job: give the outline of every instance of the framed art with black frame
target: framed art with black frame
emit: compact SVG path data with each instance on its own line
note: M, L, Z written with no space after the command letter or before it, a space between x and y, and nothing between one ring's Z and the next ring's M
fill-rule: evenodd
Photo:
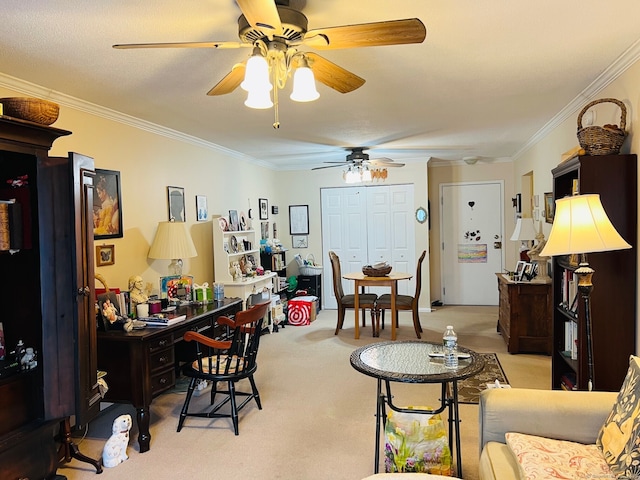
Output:
M174 220L177 222L186 222L186 217L185 206L184 189L183 187L169 186L167 188L169 221Z
M269 216L268 211L269 213L268 206L268 200L263 198L259 198L259 219L262 220L267 220Z
M290 235L309 235L309 209L308 205L291 205L289 208L289 215Z
M111 170L96 169L95 185L93 199L93 227L94 239L123 238L120 172Z

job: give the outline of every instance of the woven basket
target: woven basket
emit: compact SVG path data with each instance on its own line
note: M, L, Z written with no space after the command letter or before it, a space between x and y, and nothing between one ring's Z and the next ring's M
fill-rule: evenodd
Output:
M308 276L313 275L320 275L322 272L322 266L316 265L299 265L300 274ZM313 254L308 254L305 260L315 263L315 259Z
M0 98L0 102L3 107L3 115L25 120L44 125L51 125L58 119L59 111L59 105L50 101L35 98L25 97L8 97L6 98Z
M366 276L379 277L388 275L392 269L392 265L387 266L382 268L375 268L371 266L363 266L362 271Z
M580 145L585 151L586 155L605 155L618 154L626 136L626 107L623 102L612 98L604 98L590 102L584 107L580 113L577 120L577 135ZM582 127L582 117L589 108L597 104L606 102L610 102L619 106L621 110L621 115L620 126L607 126L603 127L597 126Z

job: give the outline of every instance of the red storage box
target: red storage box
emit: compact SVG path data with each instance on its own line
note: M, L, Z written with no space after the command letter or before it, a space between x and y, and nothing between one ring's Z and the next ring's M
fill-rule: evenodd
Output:
M289 300L287 304L288 314L288 325L300 326L309 325L316 317L316 305L317 297L313 296L298 296L300 297L295 297Z

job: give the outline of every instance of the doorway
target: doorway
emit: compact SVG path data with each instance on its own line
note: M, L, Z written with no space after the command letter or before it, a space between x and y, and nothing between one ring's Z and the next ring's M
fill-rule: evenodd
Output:
M502 272L504 263L503 235L503 181L444 184L440 185L441 250L441 273L442 297L444 305L498 305L499 298L495 273Z

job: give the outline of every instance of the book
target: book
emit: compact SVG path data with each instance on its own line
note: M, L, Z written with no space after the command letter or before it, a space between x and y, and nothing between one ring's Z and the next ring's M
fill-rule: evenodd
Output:
M187 318L185 314L177 316L171 317L162 316L164 317L156 316L146 317L142 317L138 318L138 320L147 324L147 326L153 327L156 326L162 327L163 326L169 326L184 320Z

